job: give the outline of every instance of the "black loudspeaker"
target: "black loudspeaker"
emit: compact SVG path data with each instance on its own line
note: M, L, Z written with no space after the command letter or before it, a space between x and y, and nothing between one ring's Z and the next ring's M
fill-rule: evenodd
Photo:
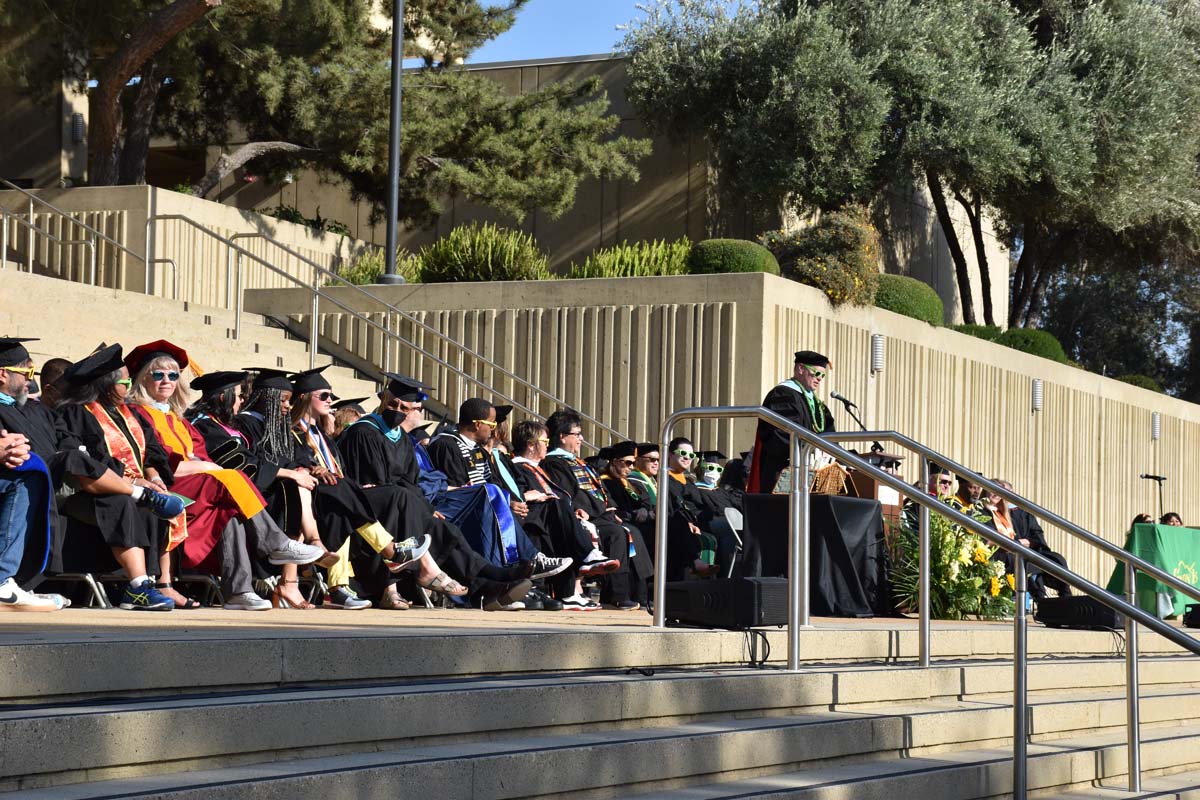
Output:
M1034 619L1049 627L1090 630L1119 630L1124 628L1124 616L1098 602L1090 597L1080 595L1055 598L1045 598L1037 603Z
M739 630L763 626L782 626L787 624L788 614L787 580L783 578L746 578L677 581L666 583L664 611L666 620L697 627Z
M1200 604L1189 604L1185 606L1185 612L1182 619L1183 626L1189 628L1200 628Z

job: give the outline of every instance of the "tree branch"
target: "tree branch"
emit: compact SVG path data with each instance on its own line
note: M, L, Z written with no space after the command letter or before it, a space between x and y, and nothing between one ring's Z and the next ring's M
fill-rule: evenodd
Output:
M289 153L300 154L321 152L316 149L281 141L269 141L265 142L254 142L244 145L231 155L222 154L214 165L193 188L194 195L203 198L217 186L224 177L256 158L273 153Z

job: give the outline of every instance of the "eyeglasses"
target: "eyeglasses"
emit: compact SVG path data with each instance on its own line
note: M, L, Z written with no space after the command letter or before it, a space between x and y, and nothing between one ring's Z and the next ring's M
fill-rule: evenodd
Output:
M125 379L116 380L116 384L126 387L128 390L132 385L132 379L127 378Z
M635 461L632 459L620 459L613 462L615 465L630 468L634 467Z
M490 429L494 429L498 427L498 422L490 420L475 419L471 421L474 423L484 425Z
M952 484L952 480L940 480L937 482L939 486L951 486Z
M661 459L658 457L645 457L640 457L648 463L659 463Z
M537 442L548 445L550 441L549 437L538 437L536 440Z
M313 397L321 401L328 401L332 399L333 395L332 391L321 391L323 392L314 393Z
M13 366L1 367L9 372L23 375L27 380L31 380L36 371L36 367L21 368Z
M563 434L564 437L569 436L577 436L582 437L582 431L581 430L577 431L574 431Z
M810 366L806 365L802 365L810 374L819 379L823 379L827 375L826 371Z
M714 464L704 464L703 467L704 471L708 472L712 472L723 473L724 467L720 465Z
M155 370L150 373L152 379L157 382L162 381L165 379L173 382L178 381L181 372L175 371L169 371Z
M681 449L677 449L672 451L675 455L681 459L692 459L695 455L694 451L686 451Z

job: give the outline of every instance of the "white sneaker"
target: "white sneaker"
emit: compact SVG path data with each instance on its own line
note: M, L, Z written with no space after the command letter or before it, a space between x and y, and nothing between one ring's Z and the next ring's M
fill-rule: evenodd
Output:
M534 570L528 579L535 580L556 575L568 568L573 562L572 557L556 558L547 556L539 551L533 560L533 566Z
M26 591L19 586L12 577L0 584L0 611L31 612L49 612L59 610L60 606L54 601Z
M602 607L593 601L588 597L581 594L575 594L562 600L564 610L587 611L593 611L598 610Z
M305 565L316 561L324 556L326 552L322 548L295 540L287 539L286 544L281 549L271 552L268 556L268 561L274 565L292 564Z
M611 559L595 547L584 559L579 570L581 576L588 577L607 574L619 569L621 562L617 559Z
M271 609L271 603L254 592L248 592L235 595L224 601L223 608L229 610L262 611Z
M524 610L526 607L524 601L516 601L509 604L500 605L498 610L505 611L513 611Z

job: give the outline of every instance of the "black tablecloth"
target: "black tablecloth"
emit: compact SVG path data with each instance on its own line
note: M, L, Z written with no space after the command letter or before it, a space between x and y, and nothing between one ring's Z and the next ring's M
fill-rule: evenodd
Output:
M887 580L886 555L880 503L875 500L813 494L810 498L810 609L814 616L866 617L891 613ZM748 576L787 576L788 495L746 494L743 500L744 526L742 572Z

